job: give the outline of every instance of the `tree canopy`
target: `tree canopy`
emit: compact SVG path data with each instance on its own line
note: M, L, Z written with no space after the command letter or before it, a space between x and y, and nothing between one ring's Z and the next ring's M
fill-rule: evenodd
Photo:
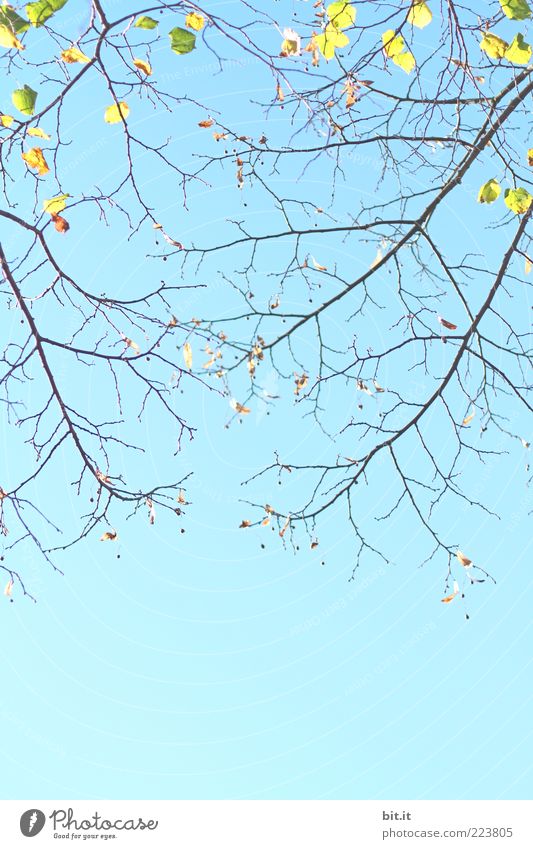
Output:
M428 545L424 559L442 568L445 604L493 573L446 528L450 511L464 509L496 518L478 471L509 451L524 454L521 488L528 485L530 326L532 176L530 5L524 0L460 3L455 0L264 3L127 2L39 0L25 5L0 7L0 148L2 183L0 263L3 327L0 381L5 441L22 459L0 478L0 523L8 597L18 588L32 595L14 550L27 541L56 569L56 554L90 535L112 545L127 514L149 523L182 520L188 506L187 477L157 470L156 480L134 479L129 459L146 449L128 428L132 419L170 420L175 436L169 455L190 438L203 439L188 393L211 392L230 413L225 426L253 427L253 411L288 400L324 434L324 456L285 457L283 443L245 485L251 494L240 518L242 529L276 527L280 545L319 547L321 517L341 504L356 541L348 572L352 575L367 556L391 562L386 527L397 510L410 509ZM123 253L142 258L142 273L130 293L106 269L107 231ZM80 499L80 527L72 534L60 524L61 505L46 503L51 478ZM228 67L242 69L243 90L230 103L210 97L213 87L222 92ZM216 206L217 226L197 233L186 220L200 206ZM68 248L76 231L100 269L96 279ZM387 506L367 522L359 518L378 498L384 467L391 481ZM162 203L153 187L162 176L174 201ZM100 390L96 399L83 393L89 374ZM113 168L106 169L101 151L114 145ZM287 477L299 482L285 495ZM272 480L282 483L272 500ZM277 375L274 392L267 375Z

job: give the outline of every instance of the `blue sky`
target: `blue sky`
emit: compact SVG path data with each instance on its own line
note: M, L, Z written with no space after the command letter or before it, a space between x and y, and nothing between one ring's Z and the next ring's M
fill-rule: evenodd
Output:
M2 755L0 790L4 798L529 798L531 783L531 676L528 642L531 619L531 560L524 450L514 441L502 446L510 453L464 468L467 478L501 515L500 521L468 509L449 508L440 518L450 536L497 578L468 594L468 622L463 604L441 605L445 564L435 561L419 569L423 540L411 513L404 508L377 529L392 563L369 559L350 582L356 546L340 504L322 520L316 551L302 535L298 553L283 547L275 530L237 528L249 509L238 501L249 496L240 483L270 461L276 448L290 461L331 458L334 446L293 403L292 386L271 372L264 382L283 398L267 412L258 404L243 422L224 428L231 412L226 399L187 383L175 402L198 432L176 458L172 424L154 413L138 424L133 417L125 430L149 449L135 464L124 454L124 471L156 481L177 479L191 471L186 516L180 525L161 516L153 527L142 516L127 522L117 513L118 542L104 545L96 533L56 559L65 576L53 572L28 545L18 548L17 563L39 603L5 599L0 611ZM118 214L107 229L87 207L70 214L71 232L53 242L63 261L96 291L137 292L150 281L178 279L178 265L145 258L154 251L154 233L148 226L132 244ZM251 134L267 131L270 138L286 131L286 119L279 112L267 118L247 101L271 99L272 82L257 64L231 65L220 76L202 47L185 58L171 55L165 42L151 57L161 79L177 93L200 99ZM181 205L178 185L161 166L139 157L143 187L156 202L166 229L185 243L223 238L227 217L248 213L263 226L275 223L270 207L252 191L237 192L233 172L220 173L213 186L192 188L188 212ZM64 121L75 144L64 150L64 189L76 196L93 184L110 185L124 164L119 130L101 122L107 94L87 75L80 98L67 104ZM489 231L471 196L486 173L484 162L447 209L440 226L451 228L458 257L475 246L490 268L513 230ZM206 111L183 105L171 116L132 101L132 127L152 135L172 133L172 150L188 165L194 152L213 149L205 131L196 127ZM206 309L225 316L233 304L218 275L222 260L215 257L185 279L206 284L207 290L178 295L176 310L187 318ZM37 504L51 506L66 528L77 528L81 502L64 494L64 481L75 477L71 454L64 452L46 491L36 491ZM104 404L99 376L72 371L68 361L56 362L65 389L94 413ZM308 241L319 260L368 268L376 246ZM394 498L395 482L385 463L356 507L361 521L386 510ZM2 428L2 486L29 462L10 429ZM363 163L353 162L354 175L340 191L338 204L347 208L374 190ZM289 501L306 483L296 475L279 489L274 480L249 490L262 502ZM326 399L333 421L347 419L355 405L351 392L336 384ZM329 177L318 169L307 174L305 186L325 208L330 190ZM331 316L328 329L350 344L343 314ZM64 330L64 317L44 312L40 318L56 336ZM380 343L388 330L374 323L359 330ZM15 334L19 315L3 313L3 334ZM282 173L279 188L294 190L295 173ZM314 341L303 334L298 343L311 357ZM283 3L278 14L290 22L293 4ZM220 12L237 14L237 3L219 3ZM5 237L14 252L18 237L11 229ZM515 310L530 308L520 291ZM433 438L446 440L435 419Z

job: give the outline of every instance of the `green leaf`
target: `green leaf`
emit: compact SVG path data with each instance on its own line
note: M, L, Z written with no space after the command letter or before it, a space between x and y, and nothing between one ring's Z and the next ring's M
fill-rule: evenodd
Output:
M499 183L494 177L482 185L478 194L478 203L484 203L491 204L498 198L501 193L501 188Z
M23 88L13 91L12 96L12 101L15 107L23 114L30 116L34 114L34 110L37 94L32 88L25 84Z
M135 22L134 27L143 29L148 30L153 30L158 26L158 22L154 19L148 16L140 16Z
M196 40L196 36L194 33L178 27L176 27L168 33L171 40L171 49L176 53L180 55L189 53L195 48Z
M316 45L326 60L332 59L335 54L335 49L343 47L350 43L347 35L339 30L330 23L323 33L315 37L315 41Z
M29 3L26 7L26 13L33 26L37 27L41 26L53 15L62 8L69 0L37 0L37 2Z
M338 29L345 29L354 25L356 18L356 9L346 0L339 0L339 2L334 2L328 5L327 10L327 14L332 25Z
M522 34L518 33L506 50L504 56L505 59L514 64L527 65L531 58L532 54L532 50L531 46L525 42Z
M509 209L517 214L523 214L527 212L533 201L533 197L523 186L515 189L508 189L505 191L504 198L505 202Z
M526 0L499 0L503 11L507 17L513 20L524 20L531 17L532 12Z
M12 30L17 35L21 34L29 29L30 23L19 16L12 6L8 5L0 6L0 26L5 26Z
M484 51L490 58L497 59L503 58L509 45L505 40L494 34L486 30L483 34L482 40L480 43L480 49Z
M408 22L413 26L422 29L431 23L433 16L429 7L424 0L413 0L412 4L407 17Z

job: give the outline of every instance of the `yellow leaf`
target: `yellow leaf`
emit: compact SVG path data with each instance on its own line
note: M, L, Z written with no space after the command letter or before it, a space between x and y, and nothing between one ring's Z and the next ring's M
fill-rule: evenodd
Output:
M185 21L185 25L189 28L198 31L202 30L205 24L205 20L203 16L193 12L186 15Z
M114 530L110 530L112 531L107 531L101 536L100 541L115 541L118 537L118 533Z
M488 31L482 34L483 36L480 45L480 49L484 51L490 58L497 59L503 58L508 47L508 43L498 36Z
M475 414L475 410L464 418L462 424L463 426L467 426L474 418L476 413Z
M90 62L90 58L83 53L80 49L74 46L69 47L71 48L66 49L61 52L60 57L63 62L71 64L74 63L86 63Z
M479 190L477 199L479 203L484 203L491 204L498 198L501 192L501 188L499 182L494 178L493 178L483 184Z
M0 25L0 46L10 49L24 50L24 45L20 42L11 28L4 24Z
M427 26L432 20L433 15L427 3L422 0L413 0L407 19L413 26L421 29Z
M13 116L12 116L4 114L0 115L0 123L2 126L7 128L10 127L14 120Z
M126 102L121 101L117 104L114 104L106 109L104 116L104 120L106 123L113 124L123 121L128 117L130 110Z
M533 53L531 45L526 43L522 34L518 33L514 38L512 42L505 51L504 58L514 64L527 65L529 62Z
M66 200L71 196L68 194L63 194L53 198L44 200L43 203L43 210L50 214L57 214L65 209L66 205Z
M533 167L533 148L530 148L527 153L528 165L531 167Z
M145 60L141 59L134 59L133 62L134 66L144 73L147 77L152 74L152 68L149 62Z
M42 149L38 147L35 147L24 153L22 153L22 157L29 167L37 170L39 176L43 176L49 172L49 168L44 156Z
M38 127L32 127L27 130L28 135L41 138L45 140L50 140L51 136L46 133L42 128Z
M335 49L345 47L350 41L347 35L338 29L333 24L329 24L326 28L323 34L314 36L313 40L313 44L322 54L327 61L335 56Z
M468 568L472 565L472 562L465 554L458 550L456 553L456 556L459 561L463 567Z
M192 370L193 359L192 348L189 342L186 342L183 347L183 356L185 364L188 370Z
M416 65L415 59L412 53L406 49L403 37L395 34L394 30L389 30L382 34L383 47L387 57L400 67L409 75Z
M506 190L504 196L505 203L509 209L517 214L523 214L527 212L533 200L533 196L523 187L518 187L520 188Z
M530 257L526 255L525 260L525 273L526 275L530 273L533 267L533 262L530 258Z

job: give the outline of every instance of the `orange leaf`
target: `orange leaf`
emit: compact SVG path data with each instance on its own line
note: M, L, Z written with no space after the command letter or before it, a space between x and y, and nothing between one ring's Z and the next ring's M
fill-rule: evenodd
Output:
M53 221L56 231L62 233L66 233L70 228L70 226L66 219L61 216L57 214L51 213L51 220Z
M446 320L440 316L438 316L438 320L440 324L449 330L456 330L458 326Z
M50 170L43 153L42 149L37 146L22 154L23 160L27 163L28 167L36 169L39 176L45 176Z
M202 128L208 128L212 126L215 122L213 118L209 118L203 120L198 123L198 126Z
M463 567L468 568L472 565L472 562L465 554L458 550L456 553L456 556L459 561Z
M110 530L112 531L107 531L101 536L100 541L113 541L117 539L118 535L116 531L114 530Z

